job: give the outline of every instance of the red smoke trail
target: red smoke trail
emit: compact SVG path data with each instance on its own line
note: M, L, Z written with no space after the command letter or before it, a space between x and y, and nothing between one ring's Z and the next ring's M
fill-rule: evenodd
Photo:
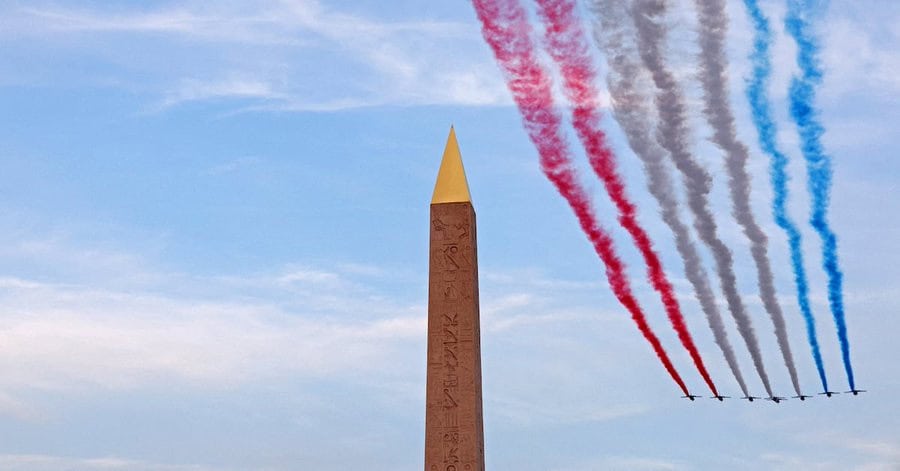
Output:
M649 237L636 218L636 208L626 195L624 183L618 173L616 159L606 142L606 136L599 126L601 115L598 106L598 92L594 86L597 78L589 53L587 37L576 14L574 0L537 0L540 15L545 25L545 38L548 51L561 70L565 94L574 107L572 119L574 128L585 149L592 167L603 183L619 213L618 220L630 235L645 260L649 279L653 287L660 295L668 317L681 342L689 353L696 367L713 394L719 395L689 332L670 283Z
M684 393L688 394L686 386L674 367L658 339L652 331L637 301L634 297L624 271L623 264L615 252L612 239L595 220L587 194L577 181L566 142L561 132L561 118L554 108L549 75L538 62L530 36L530 27L526 13L517 0L472 0L482 25L482 31L508 81L508 86L523 117L525 127L540 156L542 170L569 204L597 253L605 264L608 281L616 297L629 312L643 335L650 344L668 372Z

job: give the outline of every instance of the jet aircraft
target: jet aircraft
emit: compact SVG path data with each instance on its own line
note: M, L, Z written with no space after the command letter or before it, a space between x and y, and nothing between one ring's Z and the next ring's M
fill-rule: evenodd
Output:
M854 395L855 396L859 394L859 393L866 392L866 390L851 389L850 391L846 391L845 393L850 393Z
M786 398L777 396L771 396L765 399L768 400L772 401L776 404L786 400Z
M741 397L741 399L745 399L749 401L749 402L753 402L756 399L761 399L761 397L751 396L744 396L746 397Z
M805 401L805 399L813 397L814 396L799 394L801 395L795 396L793 396L793 398L797 398L801 400L801 401Z
M730 398L729 396L715 395L713 396L711 396L711 398L719 400L721 402L723 402L725 398Z
M829 391L825 391L823 392L818 394L821 395L825 395L830 398L831 396L837 394L841 394L838 392Z
M687 394L689 395L681 396L681 398L687 398L693 401L697 398L701 398L702 396L697 395Z

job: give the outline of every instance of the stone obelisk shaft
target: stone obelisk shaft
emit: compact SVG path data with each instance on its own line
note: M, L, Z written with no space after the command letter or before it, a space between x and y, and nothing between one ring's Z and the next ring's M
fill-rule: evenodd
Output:
M430 211L430 243L425 457L425 471L484 471L484 462L477 257L475 213L470 200L455 135L451 129Z

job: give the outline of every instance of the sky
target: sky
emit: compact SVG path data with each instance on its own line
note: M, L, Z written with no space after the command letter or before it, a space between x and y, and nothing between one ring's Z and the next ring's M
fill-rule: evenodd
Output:
M818 98L835 171L830 219L839 238L852 358L858 385L869 393L781 403L684 401L604 282L603 268L565 203L541 173L536 156L469 2L374 1L0 1L0 391L0 469L16 471L420 470L423 461L428 239L428 205L449 127L456 129L478 218L486 462L489 469L544 470L900 470L900 345L900 253L900 166L892 150L900 146L900 4L875 0L824 3L820 20L826 76ZM709 143L697 89L694 11L689 0L675 0L670 20L677 31L670 52L688 89L697 155L714 175L713 207L735 259L741 293L751 310L776 394L790 395L790 383L756 292L750 251L729 213L722 156ZM796 302L785 237L772 220L766 158L758 148L743 90L752 36L741 2L731 0L728 42L731 92L741 138L750 145L754 212L768 234L777 287L804 392L820 392ZM605 120L632 198L678 292L689 325L720 392L739 395L685 280L672 238L657 213L639 165L613 119ZM794 67L794 45L783 29L784 1L762 1L775 29L773 94L780 143L791 159L791 214L802 223L810 210L797 135L789 120L786 92ZM600 220L611 230L653 326L693 392L704 388L641 271L638 254L616 222L601 186L584 171ZM803 222L804 249L826 370L835 390L847 390L827 300L817 237ZM753 394L763 393L731 322L728 330Z

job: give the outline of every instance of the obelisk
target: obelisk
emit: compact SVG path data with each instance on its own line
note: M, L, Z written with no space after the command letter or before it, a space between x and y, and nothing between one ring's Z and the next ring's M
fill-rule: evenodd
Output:
M475 215L454 129L451 127L434 190L430 210L430 241L426 407L425 471L484 471L484 461L478 282Z

